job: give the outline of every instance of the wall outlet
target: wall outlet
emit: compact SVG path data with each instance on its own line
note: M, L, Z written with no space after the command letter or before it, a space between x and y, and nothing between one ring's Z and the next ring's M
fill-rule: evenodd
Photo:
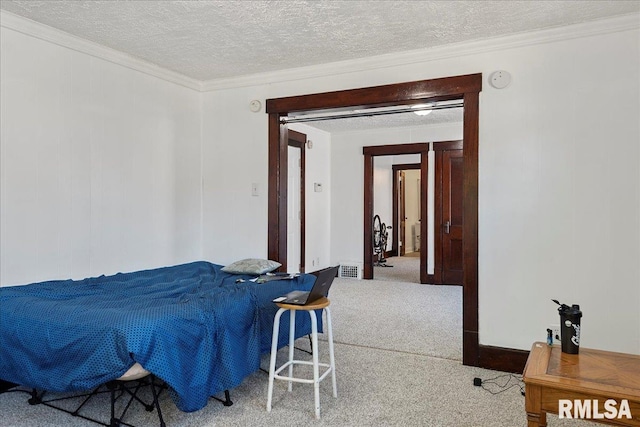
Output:
M558 324L551 324L547 328L552 330L553 340L553 344L555 345L559 345L561 344L560 325Z

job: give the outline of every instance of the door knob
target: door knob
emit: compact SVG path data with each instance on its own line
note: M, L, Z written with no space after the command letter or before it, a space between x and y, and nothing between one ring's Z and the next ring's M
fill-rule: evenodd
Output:
M450 232L450 226L451 226L449 221L446 221L444 224L444 228L445 234L449 234Z

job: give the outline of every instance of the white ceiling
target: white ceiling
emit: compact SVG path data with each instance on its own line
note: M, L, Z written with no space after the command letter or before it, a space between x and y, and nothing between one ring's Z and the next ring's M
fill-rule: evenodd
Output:
M364 1L290 0L260 1L150 1L110 0L104 1L52 0L44 1L0 0L0 9L7 11L144 60L196 80L207 81L408 51L557 27L626 14L640 12L640 1L476 1ZM448 111L436 111L425 118L409 114L310 123L310 125L332 132L377 127L408 126L461 121L461 109Z
M253 1L105 1L52 0L44 1L0 0L0 8L80 37L134 56L200 81L205 81L419 49L567 25L640 11L640 1L382 1L313 1L309 0Z

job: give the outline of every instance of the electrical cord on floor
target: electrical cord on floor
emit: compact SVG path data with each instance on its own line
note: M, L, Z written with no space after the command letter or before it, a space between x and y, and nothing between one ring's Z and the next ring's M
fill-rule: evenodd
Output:
M519 387L521 395L525 396L524 385L522 377L514 374L504 374L496 377L484 380L478 377L474 378L474 386L482 387L485 390L494 395L502 393L513 388Z

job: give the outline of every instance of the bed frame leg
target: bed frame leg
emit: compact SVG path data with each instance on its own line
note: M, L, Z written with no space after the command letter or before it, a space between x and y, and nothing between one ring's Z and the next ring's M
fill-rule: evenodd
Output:
M229 390L225 390L225 400L223 403L224 406L232 406L233 404L233 403L230 398L230 395Z
M150 379L150 384L153 396L153 404L155 407L157 411L160 423L160 427L166 427L162 414L159 402L159 394L156 390L154 381L155 377L152 375Z
M43 391L42 395L38 395L37 390L34 388L30 394L31 394L31 398L27 400L30 405L34 405L41 404L42 402L42 396L43 396L45 392Z
M106 385L110 392L110 410L111 414L110 419L110 427L120 427L120 420L115 417L115 402L116 398L115 394L118 387L117 387L116 383L112 381L106 384Z
M231 406L234 404L233 403L230 398L230 395L229 390L224 390L225 398L224 400L219 398L215 396L212 396L214 399L219 401L223 403L224 406Z

